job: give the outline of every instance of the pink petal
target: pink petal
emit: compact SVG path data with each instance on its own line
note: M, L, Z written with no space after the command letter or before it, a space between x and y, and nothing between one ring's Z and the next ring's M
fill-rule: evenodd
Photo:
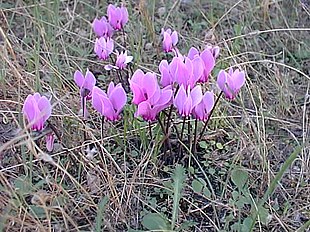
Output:
M92 104L95 109L100 113L103 115L104 111L103 101L102 99L104 96L104 92L102 90L95 86L93 89L92 98Z
M194 59L196 55L199 55L199 51L194 47L191 47L188 53L187 57L192 60Z
M87 69L85 76L85 80L83 86L83 87L91 92L96 83L96 79L92 72Z
M245 75L244 71L239 72L239 71L238 69L238 74L233 76L234 86L236 91L238 91L245 83Z
M117 114L119 114L119 113L125 105L127 101L127 98L126 93L121 85L122 84L118 84L109 95L109 99L112 104L114 109L115 109Z
M164 32L163 46L163 50L166 52L170 52L172 49L172 39L170 35L166 32Z
M181 85L174 99L174 105L175 105L179 112L179 114L182 114L184 104L187 98L187 95L183 85Z
M193 77L191 79L191 86L193 89L193 87L200 78L202 76L204 69L204 65L202 59L198 56L192 60L193 72Z
M221 70L218 75L217 80L218 87L223 91L226 89L226 81L227 77L226 76L226 72L223 70Z
M122 15L121 24L122 28L128 21L128 12L126 7L122 6L121 9Z
M203 99L203 105L204 103L205 110L208 114L210 113L214 106L214 96L213 92L209 91L207 91L204 95L202 101Z
M82 87L84 82L84 78L83 74L79 71L75 71L74 76L74 80L77 85L81 88Z
M32 95L28 95L26 99L25 100L23 107L23 112L28 122L28 123L32 123L36 118L39 113L36 103L36 102Z
M54 134L52 133L50 133L46 135L46 147L49 152L53 151L54 139L55 141Z
M173 46L177 46L176 45L178 42L178 34L175 30L171 35L171 38Z
M192 100L192 108L193 108L201 102L202 98L202 92L201 87L202 86L198 85L196 86L192 89L190 93L190 97Z
M201 54L200 58L201 57L202 58L204 65L204 82L208 80L208 77L213 69L215 65L215 60L211 52L207 49L205 49Z
M143 102L141 102L138 106L137 112L135 113L135 117L141 116L142 117L146 120L151 120L151 104L150 106L149 102L145 101Z
M115 87L114 83L112 82L114 81L110 82L110 83L107 90L107 94L110 99L111 94Z
M40 118L42 118L43 122L44 123L51 115L51 105L49 100L44 96L38 101L37 105L38 103L38 108L40 111Z

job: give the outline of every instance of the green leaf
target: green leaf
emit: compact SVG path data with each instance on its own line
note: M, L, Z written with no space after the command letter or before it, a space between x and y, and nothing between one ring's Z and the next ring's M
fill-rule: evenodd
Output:
M96 222L95 227L95 231L99 232L102 231L102 227L104 220L104 215L106 204L108 203L109 199L106 195L105 197L103 197L99 203L96 217L95 222Z
M248 179L248 173L246 171L239 169L237 169L232 171L231 178L234 184L241 190L244 186L246 183Z
M203 189L203 194L208 197L211 198L211 194L212 195L209 189L205 186Z
M178 216L179 203L181 196L181 192L184 186L184 182L186 177L185 173L185 169L180 165L177 165L172 176L173 182L173 206L171 224L171 230L173 230Z
M217 149L222 150L224 148L222 144L223 143L216 143L216 145Z
M192 181L192 187L194 191L195 192L200 193L201 192L203 188L203 184L199 181L195 179Z
M39 218L46 218L46 213L43 207L38 206L34 205L29 205L30 213L36 217Z
M167 219L166 219L162 216L160 214L154 213L150 213L146 215L145 215L142 220L142 224L146 229L151 230L170 230L170 225Z
M200 147L204 149L208 148L206 147L208 146L206 141L200 141L199 144Z

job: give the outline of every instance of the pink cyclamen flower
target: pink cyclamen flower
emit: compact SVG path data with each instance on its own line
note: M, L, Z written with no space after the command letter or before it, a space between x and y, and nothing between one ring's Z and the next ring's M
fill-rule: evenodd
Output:
M99 88L98 87L94 87L93 91L92 102L94 108L100 113L108 119L108 120L113 121L119 120L120 116L119 115L125 105L127 101L127 97L125 92L121 84L117 84L116 87L113 82L111 82L108 87L107 94Z
M234 72L233 68L230 68L228 74L226 71L222 70L219 72L217 80L217 83L219 87L224 93L226 98L230 99L231 100L235 99L236 96L240 89L245 83L245 75L244 71L239 71L239 69L236 69Z
M133 94L133 98L132 103L137 105L142 102L148 100L151 104L155 103L158 99L160 95L158 83L155 73L148 72L144 74L143 70L137 69L130 80L129 80L131 91L132 89Z
M31 129L35 131L40 131L44 128L44 124L51 114L51 106L50 102L45 96L41 96L38 92L33 95L28 95L26 99L25 100L23 107L23 113L25 116L29 124L31 124Z
M181 85L174 99L174 104L178 110L179 114L183 116L183 117L188 116L192 113L193 109L201 102L202 98L202 92L200 84L196 86L191 90L189 85L186 91L183 85Z
M96 79L92 72L91 72L87 69L85 76L79 71L76 71L74 74L74 79L75 83L79 86L80 90L80 94L82 98L87 98L85 99L89 100L91 99L92 91L96 83Z
M196 105L193 111L193 115L198 119L202 121L204 121L208 119L209 115L212 110L214 106L214 96L213 92L209 91L208 91L203 95L202 99L198 105Z
M128 22L128 13L127 8L122 5L121 7L115 7L114 5L110 4L109 5L107 9L108 20L111 25L115 30L119 30L123 29L124 25Z
M95 52L99 58L100 59L104 60L108 59L109 55L113 52L114 46L114 41L112 39L108 38L101 37L99 38L100 39L96 38L94 49Z
M192 89L203 74L204 66L203 62L199 55L197 56L192 60L187 57L177 57L175 62L175 68L172 72L174 76L175 80L180 86L183 85L186 90L189 85Z
M178 42L178 33L175 31L172 32L171 29L167 29L167 30L162 29L163 41L163 50L166 52L171 52Z
M198 81L202 83L203 83L207 82L212 71L215 65L215 58L212 52L209 48L207 48L203 51L200 54L199 52L195 47L191 47L189 51L188 56L189 59L193 60L197 57L199 56L203 62L203 72L201 76Z
M152 100L148 99L139 103L138 106L137 112L135 114L136 117L141 116L144 120L149 121L154 121L159 112L160 112L171 105L172 95L173 97L173 92L170 85L164 88L165 89L160 89L158 85L158 88L156 88L156 94L157 98Z
M127 55L127 51L119 53L120 52L116 51L117 57L115 66L119 68L118 69L122 70L126 68L127 64L131 62L133 60L133 56L129 56Z
M93 29L97 36L100 37L111 38L113 34L113 29L109 22L107 20L104 16L100 19L95 18L92 24Z

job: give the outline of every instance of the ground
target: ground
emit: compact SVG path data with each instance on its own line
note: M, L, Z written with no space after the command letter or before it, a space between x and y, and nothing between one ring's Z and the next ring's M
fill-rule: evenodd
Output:
M67 1L63 0L43 1L0 1L0 61L0 231L144 231L148 230L173 231L308 231L310 223L310 158L309 154L310 22L310 2L293 0L275 1L268 0L212 1L203 0L157 1L153 0L123 1L129 11L129 20L124 33L118 33L115 37L117 50L123 50L123 44L134 58L127 79L137 68L158 73L158 65L161 60L168 57L161 51L161 28L171 28L179 33L178 49L185 55L190 47L204 48L206 44L218 45L222 51L206 88L219 94L215 81L218 70L232 66L246 71L246 84L233 102L221 98L195 154L189 155L185 147L182 152L176 147L180 144L175 134L171 134L172 149L166 155L162 146L163 136L156 122L151 125L153 135L151 140L148 123L134 117L134 106L126 106L120 121L112 123L105 122L102 129L99 114L88 105L90 116L86 121L81 118L79 91L73 80L73 73L78 69L84 72L88 68L95 73L99 87L105 89L110 81L119 82L115 71L106 71L103 67L107 62L98 60L93 50L95 38L91 25L94 18L106 15L107 2L98 0ZM53 112L49 122L58 134L53 152L47 153L43 139L32 140L39 134L28 131L21 111L25 97L37 91L50 98L53 105ZM181 126L182 119L173 111L176 127ZM108 2L120 5L120 1ZM129 104L132 97L129 92Z

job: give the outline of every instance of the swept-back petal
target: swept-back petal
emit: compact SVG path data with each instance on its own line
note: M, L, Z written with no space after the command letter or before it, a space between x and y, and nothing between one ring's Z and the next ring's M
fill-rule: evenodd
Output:
M245 75L244 71L239 72L239 69L237 75L233 75L233 78L232 76L234 83L235 91L238 91L245 83Z
M42 96L38 102L37 105L38 103L38 108L40 111L40 117L43 121L43 124L51 115L51 109L52 111L50 101L44 96Z
M189 50L187 57L192 60L194 59L196 55L199 55L199 51L194 47L191 47Z
M79 70L75 71L74 76L74 80L77 85L81 88L82 87L84 82L84 78L83 74L79 71L77 71Z
M23 108L23 112L28 122L29 123L33 122L39 113L36 103L36 102L33 96L32 95L28 95L24 102Z
M92 72L87 69L85 76L85 80L83 86L83 87L91 92L96 83L96 79Z
M175 31L173 31L171 35L171 38L173 46L177 46L176 45L178 42L178 33Z
M185 89L183 85L181 85L174 99L174 104L178 110L180 115L181 114L182 114L184 104L187 98L187 95Z
M201 102L202 98L202 90L200 85L195 86L193 89L192 89L190 93L190 97L192 100L192 108L194 107Z
M202 100L203 102L204 108L205 106L205 111L209 114L213 108L214 106L214 96L213 92L209 91L207 91L204 95Z
M113 90L109 96L109 98L116 112L116 114L119 114L122 109L125 105L127 101L127 98L126 93L121 85L122 84L118 84Z
M104 113L104 107L102 98L104 97L104 92L99 88L95 86L93 89L92 98L92 104L95 109L101 114L103 115Z
M201 56L197 56L192 60L193 72L193 76L191 81L191 85L192 89L193 87L200 78L202 75L204 70L204 66L203 61L200 57Z
M226 75L227 75L225 71L223 70L221 70L218 75L217 80L218 87L223 91L227 90L226 89L226 79L227 79Z

